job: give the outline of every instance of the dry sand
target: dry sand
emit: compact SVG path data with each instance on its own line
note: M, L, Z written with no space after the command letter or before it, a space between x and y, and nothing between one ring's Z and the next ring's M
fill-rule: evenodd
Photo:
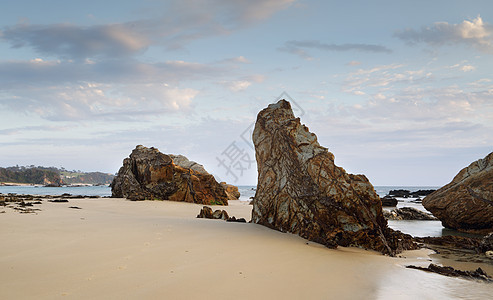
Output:
M60 203L43 202L37 214L21 214L7 207L0 215L0 299L263 299L492 299L493 284L446 277L417 270L405 269L405 265L412 264L425 266L429 264L428 250L413 251L402 254L408 258L390 258L373 252L352 248L332 250L290 234L282 233L255 224L231 223L220 220L196 219L201 205L163 201L132 202L121 199L86 199ZM230 206L217 208L226 209L230 215L250 219L251 206L239 201L230 201ZM69 206L76 206L82 209L73 209Z

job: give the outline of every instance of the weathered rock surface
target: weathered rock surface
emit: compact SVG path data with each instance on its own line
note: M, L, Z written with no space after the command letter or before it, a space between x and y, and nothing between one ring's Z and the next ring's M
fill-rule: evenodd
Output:
M186 169L190 169L198 173L207 174L209 174L208 173L203 166L203 165L197 163L193 161L187 160L189 159L182 155L176 155L170 154L169 156L172 160L174 164L181 167Z
M211 204L228 205L225 189L216 181L212 175L206 172L202 166L194 162L191 162L183 156L170 156L162 153L157 149L153 148L149 148L139 145L132 152L129 157L123 161L123 165L120 169L111 186L112 190L112 197L125 198L132 200L167 200L206 204Z
M381 202L372 185L364 175L354 175L346 173L344 169L335 165L334 155L325 148L320 146L315 135L294 116L289 102L281 99L278 103L270 105L259 113L253 134L258 168L258 184L252 211L252 222L264 225L277 230L294 233L309 240L323 244L328 247L351 246L373 249L392 256L404 249L414 249L418 246L412 241L410 236L389 229L383 215Z
M481 253L485 253L489 251L493 251L493 232L491 232L483 238L478 248L478 251Z
M493 152L484 158L474 162L459 172L450 183L424 198L422 202L423 206L441 220L444 227L450 228L463 231L470 231L489 232L493 230Z
M412 207L403 207L398 209L394 209L390 211L383 211L384 215L384 217L388 220L438 220L438 219L427 213L419 210Z
M229 200L238 200L240 197L240 193L238 189L239 188L233 185L229 184L228 184L225 182L221 182L220 184L224 187Z

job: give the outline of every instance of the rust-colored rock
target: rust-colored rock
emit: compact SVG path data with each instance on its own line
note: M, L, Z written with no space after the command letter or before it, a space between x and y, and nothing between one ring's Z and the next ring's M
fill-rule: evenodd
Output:
M217 210L213 211L210 207L206 206L204 206L201 210L197 216L197 218L217 219L227 220L230 218L226 210Z
M270 105L259 113L253 134L258 168L258 184L252 211L252 221L280 231L293 233L330 247L345 246L354 246L376 250L385 254L394 255L404 249L413 249L418 248L410 236L390 229L383 215L381 202L372 185L365 176L348 174L344 169L335 165L334 155L325 148L320 146L315 135L294 116L289 102L281 99L278 103Z
M206 206L204 206L201 210L197 216L197 218L217 219L221 219L226 221L229 222L246 223L246 220L243 218L238 218L238 219L234 216L229 216L226 210L217 210L213 211L210 207Z
M240 193L237 186L232 185L225 182L221 182L220 184L224 187L229 200L238 200L240 197Z
M125 198L132 200L167 200L187 202L203 204L211 204L228 205L225 189L215 180L213 176L205 171L201 165L189 161L183 156L172 156L161 153L158 149L153 148L149 148L139 145L134 149L129 157L124 160L123 165L120 169L112 184L112 197Z
M441 220L444 227L450 228L462 231L481 232L487 233L493 231L493 151L484 158L474 162L459 172L450 183L441 188L424 198L422 202L423 206Z

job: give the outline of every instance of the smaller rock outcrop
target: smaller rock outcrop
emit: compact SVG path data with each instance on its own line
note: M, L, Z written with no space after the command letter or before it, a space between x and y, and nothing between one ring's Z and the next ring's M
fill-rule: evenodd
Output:
M442 221L442 226L460 231L479 232L489 232L493 230L493 151L484 158L474 162L459 172L450 183L424 198L422 202L423 206L435 216Z
M139 145L132 152L128 158L124 159L123 164L111 185L112 191L112 197L119 198L126 198L132 200L167 200L206 204L228 205L226 192L223 186L218 183L211 174L206 172L203 166L187 159L186 157L179 155L167 155L162 153L157 149L153 147L149 148Z
M398 202L399 201L395 198L389 195L388 195L381 198L382 206L393 207L397 206Z
M430 194L435 191L434 189L424 190L419 190L411 192L410 190L399 189L397 190L390 190L389 192L389 196L405 198L417 198L421 196L426 196Z
M493 251L493 232L491 232L483 238L478 248L479 252L481 253L485 253L489 251Z
M210 207L204 206L201 210L197 216L197 218L216 219L220 219L224 220L228 222L233 222L246 223L246 220L243 218L238 218L238 220L235 216L229 217L227 211L223 210L217 210L213 211Z
M225 182L221 182L220 184L224 187L229 200L238 200L240 197L240 193L237 186L232 185Z
M403 207L398 209L394 209L390 211L383 211L384 215L384 217L388 220L438 220L438 219L427 213L412 207Z
M247 222L244 218L237 218L234 216L233 216L229 218L225 221L230 222L244 223L248 223Z
M474 271L467 271L457 270L452 267L446 266L440 266L435 264L430 264L427 268L411 265L405 267L407 268L421 270L429 272L437 273L443 275L453 277L458 277L466 279L475 279L484 281L488 282L492 282L493 280L492 278L488 276L486 272L479 268Z
M223 210L217 210L213 211L210 207L206 206L204 206L201 210L197 216L197 218L216 219L221 219L225 220L229 219L229 215L228 215L227 211Z

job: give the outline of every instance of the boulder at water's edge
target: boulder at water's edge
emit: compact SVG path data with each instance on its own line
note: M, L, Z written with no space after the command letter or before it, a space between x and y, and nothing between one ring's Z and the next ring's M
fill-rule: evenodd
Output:
M157 149L153 147L149 148L139 145L132 152L129 157L124 159L123 164L111 185L112 191L112 197L123 198L127 198L131 200L167 200L206 204L228 205L226 192L224 187L216 181L212 175L206 172L203 166L191 161L182 156L167 155L162 153Z
M493 231L493 152L482 159L477 160L459 172L450 183L425 197L422 202L423 206L428 210L436 217L441 220L443 226L449 228L462 231L479 232L487 233Z
M293 233L312 241L331 247L344 246L354 246L376 250L386 254L393 255L405 249L413 249L417 247L410 236L390 229L383 215L381 201L368 179L363 175L348 174L344 169L335 165L334 156L328 149L320 146L315 135L295 117L288 101L281 100L261 111L258 115L253 134L258 170L258 185L253 204L252 221L280 231Z

